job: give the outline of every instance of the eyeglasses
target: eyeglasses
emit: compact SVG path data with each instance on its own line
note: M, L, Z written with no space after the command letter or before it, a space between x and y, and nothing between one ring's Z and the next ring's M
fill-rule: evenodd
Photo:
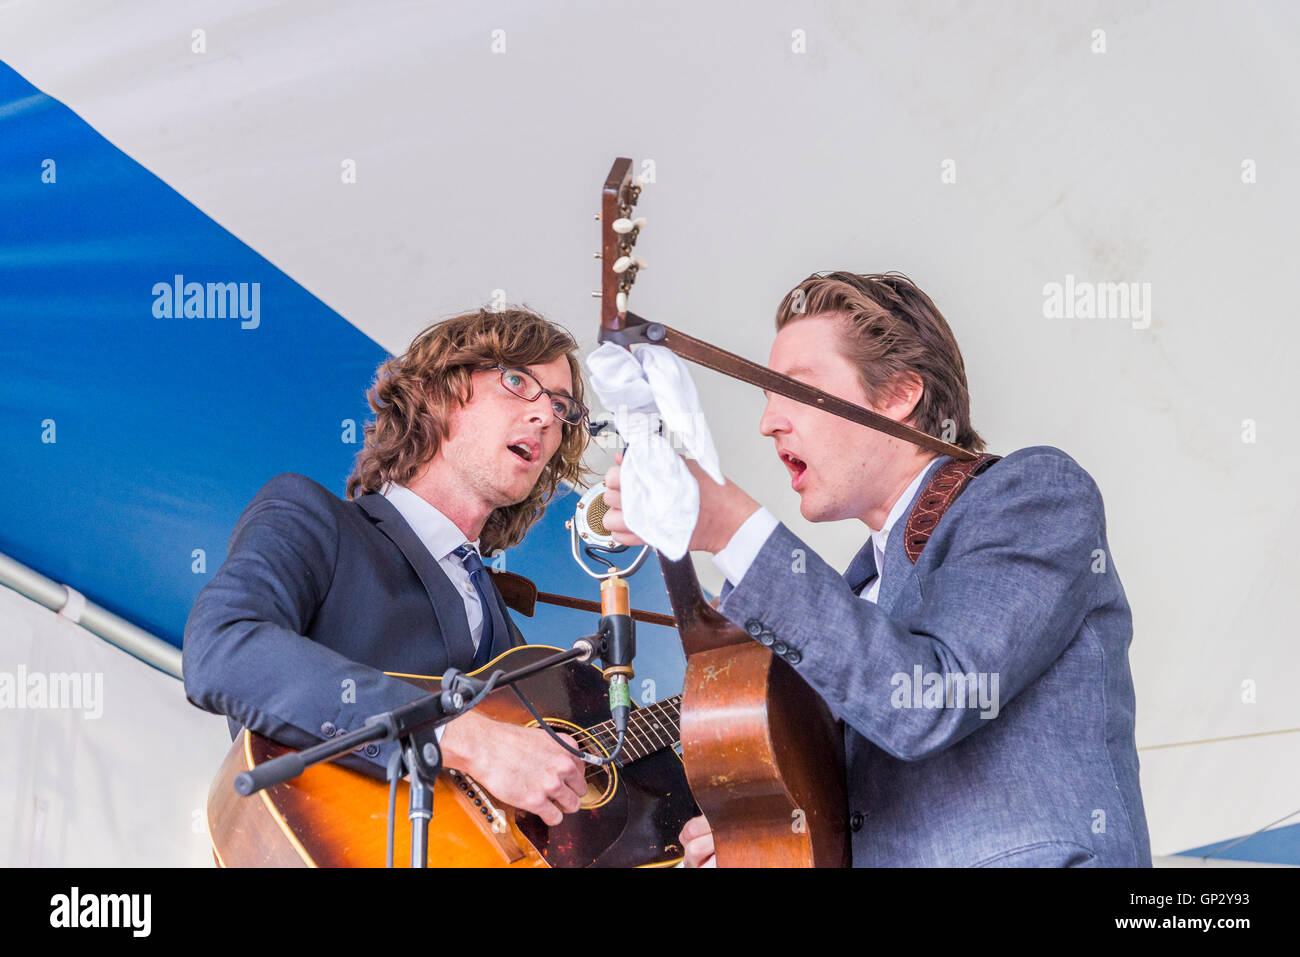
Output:
M544 393L550 398L552 411L557 418L568 425L579 425L588 414L586 407L572 397L543 388L536 378L527 372L519 369L505 367L499 364L489 368L501 371L501 383L508 391L527 401L532 401Z

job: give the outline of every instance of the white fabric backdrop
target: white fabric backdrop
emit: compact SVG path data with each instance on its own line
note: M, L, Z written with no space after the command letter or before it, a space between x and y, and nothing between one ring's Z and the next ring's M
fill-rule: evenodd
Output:
M776 303L792 284L816 268L903 269L933 295L963 345L976 424L998 453L1037 443L1061 446L1094 475L1105 498L1113 558L1134 609L1138 742L1141 747L1294 728L1300 669L1291 584L1300 576L1300 509L1300 458L1289 438L1298 334L1288 281L1300 256L1300 179L1288 173L1300 151L1300 75L1291 40L1300 30L1300 5L1197 2L842 3L709 5L686 2L436 4L203 2L105 4L84 0L19 0L0 6L0 56L386 347L400 351L429 320L488 300L497 288L569 325L586 351L593 345L597 190L615 154L657 162L640 209L651 221L637 248L651 263L634 290L633 309L764 362ZM1250 831L1300 806L1300 734L1140 752L1153 849L1162 854ZM860 523L809 526L758 423L758 390L697 370L724 470L839 568L866 539ZM1151 324L1043 317L1043 286L1066 279L1152 283ZM699 563L703 585L716 590L720 577L708 560ZM1258 182L1241 183L1243 160L1258 163ZM1093 30L1106 30L1107 53L1091 53ZM1242 420L1257 421L1258 441L1241 441ZM192 30L206 30L206 53L192 53ZM356 183L340 180L345 159L356 160ZM955 161L956 183L941 182L943 160ZM792 52L793 30L805 31L807 53Z
M5 768L0 797L0 866L212 866L204 812L209 784L230 744L225 719L195 709L184 697L182 683L123 652L88 631L0 585L0 672L16 675L21 664L28 673L86 673L102 675L101 717L93 718L78 710L0 708L0 768Z

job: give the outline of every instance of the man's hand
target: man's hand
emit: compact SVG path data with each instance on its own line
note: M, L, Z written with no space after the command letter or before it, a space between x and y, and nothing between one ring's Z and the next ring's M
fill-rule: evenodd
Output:
M687 867L716 867L714 839L709 824L704 816L700 815L688 821L680 832L679 839L684 849L685 859L683 864Z
M745 520L759 508L759 503L728 479L724 486L718 486L694 459L683 459L698 483L700 502L699 515L688 550L716 553L725 547ZM645 545L643 541L628 529L624 519L621 500L620 481L622 453L617 453L614 465L607 472L604 480L607 487L604 498L609 510L601 519L618 543L630 545Z
M549 826L560 825L564 814L579 810L579 800L586 792L585 765L558 745L546 731L499 722L470 711L449 723L441 741L445 765L469 773L495 797L510 806L536 814ZM573 748L579 745L568 735L560 734Z

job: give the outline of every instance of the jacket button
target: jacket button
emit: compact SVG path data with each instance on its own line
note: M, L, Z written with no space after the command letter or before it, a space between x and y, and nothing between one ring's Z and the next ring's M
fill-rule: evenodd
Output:
M787 645L783 642L778 640L773 643L772 648L775 653L781 656L785 656L789 649Z
M766 647L771 647L775 639L774 633L769 630L763 630L757 637L758 642Z
M756 619L751 619L746 622L745 628L752 637L758 637L764 632L764 628L761 622Z
M364 752L367 756L374 758L378 756L380 752L380 748L377 744L372 743L365 745Z
M802 660L800 652L795 649L791 649L785 657L790 664L797 664Z
M327 721L321 725L320 730L323 736L328 737L334 736L336 731L336 727L333 722Z
M854 832L860 831L864 822L864 815L859 812L853 812L850 817L849 821L850 827Z

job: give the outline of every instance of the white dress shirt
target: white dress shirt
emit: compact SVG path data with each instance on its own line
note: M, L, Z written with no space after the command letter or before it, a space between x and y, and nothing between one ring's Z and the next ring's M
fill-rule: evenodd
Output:
M723 549L714 555L715 564L735 587L741 580L778 524L777 518L761 505L740 527ZM932 456L920 469L893 505L883 527L878 530L869 527L877 573L871 584L859 597L873 603L877 601L883 572L884 556L889 535L893 527L911 503L919 489L923 477L935 460Z

